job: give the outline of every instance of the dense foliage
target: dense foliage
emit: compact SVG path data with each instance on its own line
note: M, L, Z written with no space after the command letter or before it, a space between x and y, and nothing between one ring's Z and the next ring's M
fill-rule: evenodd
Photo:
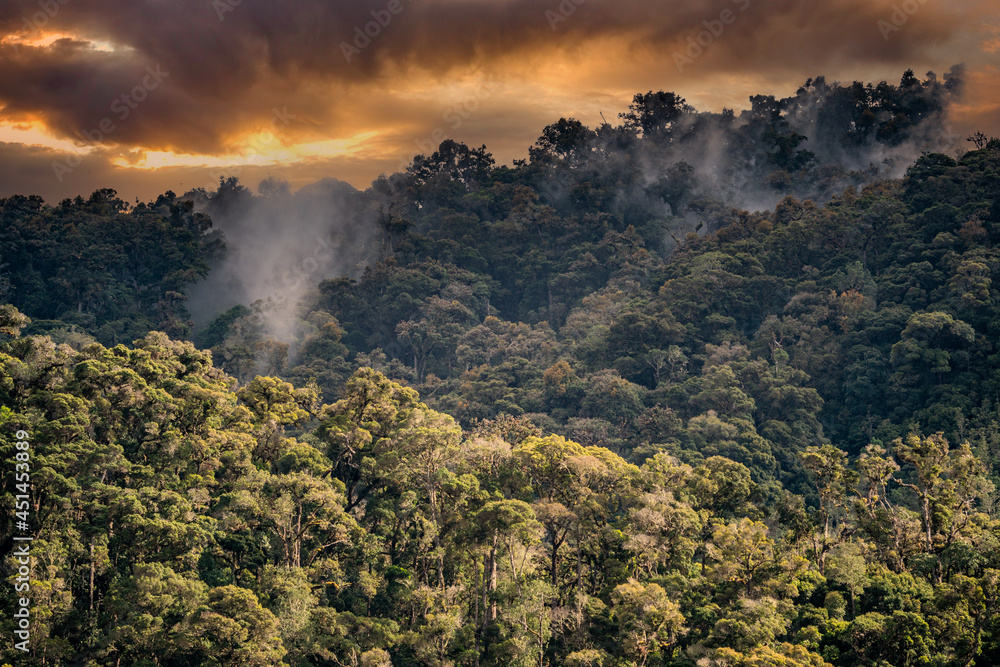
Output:
M2 250L0 272L0 298L33 316L32 331L54 333L58 337L86 332L110 343L129 342L151 330L161 330L178 337L190 334L191 328L184 305L186 288L208 274L208 262L221 251L222 239L211 231L211 219L194 211L190 201L181 201L170 191L153 202L129 208L112 190L98 190L88 199L63 200L56 206L46 206L39 197L14 196L0 201L0 243Z
M638 95L619 127L588 128L568 118L547 127L523 163L497 168L487 151L449 142L362 193L336 191L353 224L370 223L381 257L355 277L321 274L295 310L271 300L231 305L195 334L184 310L185 289L217 262L223 242L201 210L230 230L226 217L305 206L305 197L272 188L255 195L229 180L219 190L127 208L109 191L52 208L30 197L2 201L6 304L0 308L0 452L10 461L18 428L31 434L35 625L31 661L51 665L575 665L821 666L994 664L1000 661L1000 527L994 485L1000 470L1000 389L997 385L1000 298L991 276L1000 269L1000 141L982 138L960 158L924 152L899 180L833 158L880 147L901 147L931 132L952 83L907 76L897 85L836 87L817 79L788 100L757 98L745 114L699 114L670 92ZM684 158L692 143L712 136L732 157L718 168L730 190ZM755 214L730 205L754 188L780 204ZM5 552L12 549L14 489L3 487ZM816 125L816 151L799 149L805 117ZM9 586L0 597L13 610Z

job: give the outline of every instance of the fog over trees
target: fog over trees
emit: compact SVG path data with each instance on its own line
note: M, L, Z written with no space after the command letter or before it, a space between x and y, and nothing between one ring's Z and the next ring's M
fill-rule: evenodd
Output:
M253 190L236 180L130 207L110 189L53 204L28 195L0 199L0 449L13 462L22 430L30 442L30 488L2 487L4 554L30 533L32 636L28 656L4 642L0 662L47 665L434 666L962 666L1000 663L1000 520L995 485L1000 474L1000 294L992 281L1000 256L1000 140L977 134L956 155L947 112L962 93L961 67L943 76L904 74L898 84L842 84L811 78L792 97L752 96L747 110L700 113L675 92L639 92L621 118L594 128L564 117L543 128L522 161L498 166L488 149L450 141L362 191L330 178L298 190L271 178ZM1 593L3 633L14 637L17 596L12 584ZM30 531L13 523L19 495L28 497Z

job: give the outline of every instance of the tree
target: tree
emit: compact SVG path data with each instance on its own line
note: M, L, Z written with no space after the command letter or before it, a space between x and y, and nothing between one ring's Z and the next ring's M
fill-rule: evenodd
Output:
M671 650L685 631L685 619L676 603L670 600L663 588L654 583L644 585L632 579L615 588L612 594L613 611L622 639L622 653L635 664L644 665L649 661L655 664L669 659Z
M676 124L685 115L694 111L684 99L674 93L660 91L655 94L651 91L644 94L636 94L633 99L628 112L620 114L625 129L634 133L640 133L645 138L669 142Z
M822 527L822 533L818 540L814 538L814 556L818 563L821 572L825 572L826 554L850 536L853 531L845 512L849 493L855 488L858 481L858 475L846 465L846 453L829 444L820 447L808 447L802 455L803 463L813 476L818 488L820 499L820 505L817 518Z
M282 659L287 652L281 642L277 620L270 611L261 607L256 597L251 591L233 586L213 588L209 593L205 607L200 611L192 629L197 637L205 642L203 650L206 659L220 665L262 667L269 665L285 665Z
M710 572L711 579L719 583L730 582L740 585L744 594L749 597L761 586L769 574L768 569L773 564L775 555L773 542L767 535L767 528L764 524L744 518L717 526L713 532L712 541L708 546L709 554L715 563Z
M370 368L362 368L353 375L346 385L343 397L321 413L322 425L317 433L328 445L327 455L333 463L332 474L346 485L346 510L351 511L376 488L385 482L384 477L385 472L377 463L382 458L393 454L393 439L409 422L412 412L420 405L416 391L401 386Z
M974 329L961 320L956 320L949 314L942 312L916 313L911 317L902 333L900 342L892 346L890 362L898 369L894 376L901 384L913 384L923 377L935 377L938 383L942 383L944 375L952 371L951 363L955 359L961 359L965 356L960 348L974 341L975 337Z
M416 156L407 170L415 179L418 184L423 185L428 183L438 174L468 186L484 183L492 171L495 161L484 145L473 150L463 143L447 139L441 143L436 151L428 157L423 155Z
M344 548L351 545L352 533L356 531L356 524L344 515L342 494L326 480L315 477L308 472L294 471L284 474L267 477L262 490L260 521L271 528L281 545L281 564L287 567L311 566L315 559L334 547Z
M950 450L947 439L940 433L924 438L914 434L894 442L897 453L902 460L915 467L916 479L912 482L894 479L899 485L914 492L918 499L924 538L924 552L937 555L963 537L976 513L977 501L992 490L992 484L986 479L984 466L972 455L969 445L965 443L957 450ZM941 563L937 560L934 565L934 578L937 583L941 582L943 570Z
M571 167L582 162L591 150L591 142L596 138L596 134L577 120L562 118L556 123L546 126L541 135L533 146L529 148L529 156L532 163L562 162Z

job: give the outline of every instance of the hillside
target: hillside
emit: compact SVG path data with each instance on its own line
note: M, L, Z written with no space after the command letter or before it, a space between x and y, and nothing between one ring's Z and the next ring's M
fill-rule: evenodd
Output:
M328 180L296 192L269 180L254 193L236 181L129 207L110 189L53 206L27 195L0 200L0 333L0 450L15 461L19 429L30 443L32 665L577 665L834 665L985 665L1000 662L1000 529L994 485L1000 475L1000 294L991 279L1000 267L1000 141L980 136L958 158L934 151L960 69L942 81L905 74L898 86L809 82L791 99L755 96L745 112L698 113L672 92L639 94L619 125L591 129L569 118L547 126L523 162L497 168L489 151L450 141L362 191ZM5 588L3 629L12 637L15 593ZM21 532L9 518L1 530L7 553ZM3 489L5 516L14 517L16 485ZM25 659L5 644L4 661Z

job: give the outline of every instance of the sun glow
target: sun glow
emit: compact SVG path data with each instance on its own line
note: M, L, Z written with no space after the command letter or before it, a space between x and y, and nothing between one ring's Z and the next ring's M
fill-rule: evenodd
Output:
M224 168L236 165L247 165L262 166L290 164L316 159L363 154L366 143L377 136L378 131L361 132L346 139L331 139L283 146L271 132L258 133L245 139L242 151L226 155L211 155L183 154L166 151L149 150L136 152L137 158L119 157L111 161L118 167L150 170L171 167L193 167Z
M37 32L39 33L9 35L0 40L0 44L20 48L50 48L62 39L77 43L86 43L91 50L106 52L119 52L130 48L103 40L91 39L77 35L59 32Z
M0 122L0 142L22 144L26 146L46 148L67 153L85 154L94 149L90 146L82 146L72 140L58 138L50 133L43 123L37 122Z

